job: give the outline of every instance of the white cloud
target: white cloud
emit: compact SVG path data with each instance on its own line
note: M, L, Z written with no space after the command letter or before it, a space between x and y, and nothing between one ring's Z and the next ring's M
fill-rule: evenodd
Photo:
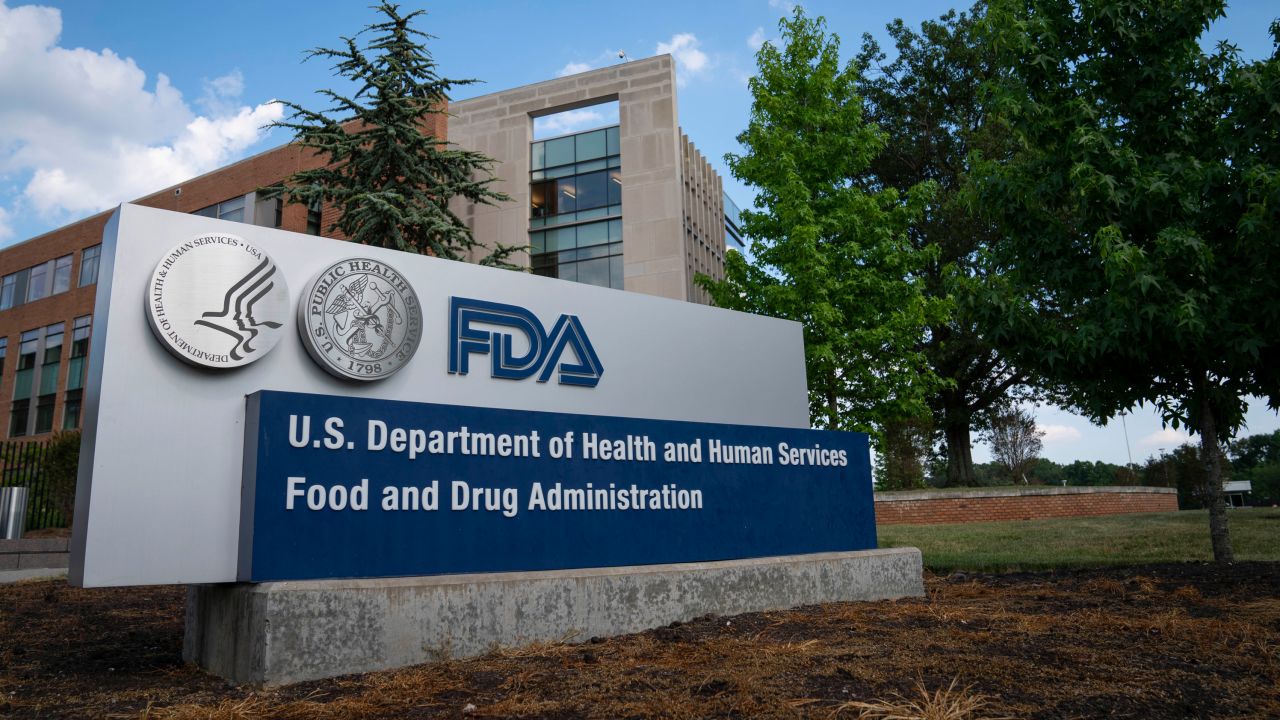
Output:
M534 119L534 138L543 138L572 133L592 128L617 123L617 115L616 102L612 106L612 112L608 113L599 108L587 108L566 111Z
M233 114L238 111L238 102L244 90L244 78L240 70L236 69L226 75L203 81L203 94L195 103L206 112L217 115Z
M588 71L592 69L592 65L580 62L569 62L557 72L557 77L563 77Z
M261 126L282 116L282 108L272 101L251 108L240 103L245 81L238 71L204 82L204 95L195 102L204 113L196 114L165 75L157 74L150 90L147 75L131 58L122 58L111 50L68 49L57 45L63 24L59 9L29 5L11 8L0 0L0 125L0 171L23 184L20 198L8 193L7 217L15 214L19 205L29 206L51 221L62 221L132 199L226 164L263 137Z
M771 8L777 9L781 9L786 16L791 16L798 4L789 0L769 0L768 3Z
M1072 426L1057 424L1040 425L1040 429L1043 433L1043 442L1046 444L1063 444L1075 442L1082 439L1082 434L1080 430Z
M1138 441L1139 447L1150 448L1163 448L1171 450L1190 441L1192 437L1184 431L1174 429L1170 427L1166 427L1157 432L1145 436Z
M765 33L763 27L757 27L750 36L746 40L747 45L753 50L758 50L769 40L765 37Z
M700 75L711 69L712 64L708 56L699 49L700 42L693 33L679 33L672 36L669 42L659 42L656 49L655 54L671 54L675 58L677 66L677 82L682 85L689 79L695 76Z

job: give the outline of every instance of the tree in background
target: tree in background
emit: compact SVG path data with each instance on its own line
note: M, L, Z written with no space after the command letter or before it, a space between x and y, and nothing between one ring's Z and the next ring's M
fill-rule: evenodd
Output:
M879 432L888 422L916 418L927 412L923 401L933 379L919 348L922 328L942 313L942 302L924 297L918 278L927 255L911 246L906 229L921 210L930 188L918 185L905 195L892 188L866 188L860 181L885 144L885 135L865 119L856 89L857 65L840 66L838 36L827 36L823 19L810 19L798 7L793 16L780 22L782 50L767 42L757 54L758 73L750 81L753 104L748 128L737 137L745 153L725 156L732 175L756 189L755 210L742 212L742 230L751 240L751 262L738 253L728 253L725 281L698 278L719 306L794 320L803 323L812 420L819 427Z
M1042 449L1044 432L1038 429L1033 414L1025 409L1005 407L992 411L987 434L994 459L1002 468L1008 480L1013 483L1028 483L1027 474L1035 464Z
M881 490L900 490L925 488L926 473L925 460L930 454L932 446L932 423L928 414L915 418L893 420L885 423L880 451L877 455L877 488Z
M1280 504L1280 430L1267 434L1257 434L1233 441L1229 446L1229 452L1234 479L1245 480L1252 482L1252 502L1257 505L1273 505Z
M1177 489L1179 510L1202 509L1206 507L1205 478L1206 470L1201 447L1188 443L1158 457L1149 458L1143 468L1144 484L1160 487L1168 487Z
M444 79L422 41L432 37L412 27L413 20L426 13L420 9L401 16L398 5L385 2L375 7L386 19L367 27L355 37L344 37L345 49L316 48L306 56L335 60L335 74L353 82L357 91L349 95L327 89L318 92L333 104L324 111L313 111L291 102L283 102L290 112L288 119L272 124L295 132L295 142L327 158L326 167L300 171L271 189L291 202L313 205L332 202L341 212L331 227L355 242L462 261L478 244L467 225L448 208L454 197L488 205L510 198L490 188L493 160L477 152L460 149L426 131L425 119L446 113L451 88L477 81ZM511 267L505 260L520 247L497 246L481 263ZM357 38L367 33L373 35L364 47L357 45Z
M928 399L947 460L945 483L948 487L976 485L971 449L971 430L983 430L988 410L1024 389L1028 376L982 335L972 309L982 289L991 287L984 249L1000 238L998 228L988 219L977 217L966 197L971 152L999 158L1008 152L1008 137L989 120L980 88L994 77L993 53L978 32L986 3L980 2L967 14L950 11L937 21L925 21L917 33L898 19L887 27L897 55L891 64L875 39L865 34L858 58L857 92L862 96L868 121L876 123L886 136L885 148L873 158L860 184L869 188L894 188L903 193L927 181L937 188L907 232L912 247L925 261L919 272L924 295L949 302L953 312L935 317L922 334L922 351L939 383ZM1011 399L1027 399L1024 391Z
M1008 240L997 244L995 258L1015 293L994 289L980 304L997 341L1010 348L1017 361L1069 387L1072 404L1097 422L1140 403L1152 402L1175 427L1183 424L1200 436L1214 558L1230 562L1232 553L1221 483L1221 444L1242 425L1246 394L1264 395L1275 408L1280 401L1280 274L1260 270L1280 265L1280 55L1247 65L1228 44L1207 55L1198 43L1208 24L1224 14L1221 1L1106 0L1050 3L993 0L988 15L991 42L1001 67L992 101L1018 150L1011 159L992 158L979 169L982 205L997 219Z

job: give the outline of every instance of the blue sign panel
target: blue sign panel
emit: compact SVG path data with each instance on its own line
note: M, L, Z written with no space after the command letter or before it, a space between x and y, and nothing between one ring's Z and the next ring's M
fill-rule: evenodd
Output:
M397 576L659 564L867 549L877 547L867 438L865 434L548 413L261 391L248 399L238 580L247 581Z

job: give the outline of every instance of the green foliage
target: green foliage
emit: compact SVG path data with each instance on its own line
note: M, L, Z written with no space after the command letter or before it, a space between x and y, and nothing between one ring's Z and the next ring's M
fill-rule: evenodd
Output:
M73 519L81 437L78 431L57 432L50 441L47 449L42 468L52 502L62 517L66 527L70 526Z
M335 74L353 82L357 90L349 95L329 89L319 91L332 105L324 111L313 111L291 102L282 103L291 112L287 120L273 124L294 131L297 144L313 149L328 160L328 166L299 172L269 190L280 193L290 202L311 204L332 203L342 212L331 227L355 242L463 261L478 245L467 225L448 208L453 197L487 205L510 199L490 188L493 160L479 153L461 149L424 131L427 117L447 114L448 93L453 87L476 82L443 78L422 41L432 37L412 27L412 22L426 11L418 10L401 16L398 5L383 2L375 8L386 19L367 27L355 37L344 37L344 49L316 48L307 55L334 61ZM508 267L507 258L520 247L498 246L481 263ZM362 48L356 40L365 33L373 35Z
M986 430L987 410L1025 389L1027 375L983 336L971 308L980 298L980 292L993 287L984 250L1000 237L997 225L977 215L968 201L969 155L1003 156L1009 138L989 121L980 88L995 75L992 54L978 33L985 8L981 1L967 13L949 12L936 21L925 21L916 32L897 19L886 28L896 51L892 63L871 35L865 35L858 58L857 92L862 95L868 119L886 134L886 147L871 161L865 186L893 188L904 193L927 181L936 187L907 232L912 247L926 259L918 271L925 296L946 302L952 311L929 322L923 337L922 352L941 383L927 396L948 459L947 485L973 485L971 430Z
M1235 479L1251 481L1252 485L1252 505L1280 505L1280 430L1267 434L1257 434L1233 441L1230 445L1231 464Z
M876 489L881 491L920 489L925 488L925 459L929 457L932 443L932 429L931 418L927 415L916 418L890 421L885 426L880 451L876 456Z
M885 135L863 117L862 103L856 91L857 66L840 66L838 37L826 33L823 19L810 19L798 8L790 19L781 20L782 50L767 42L757 54L758 73L750 82L753 104L748 128L737 137L746 152L725 156L732 174L757 190L754 205L762 210L742 212L742 230L751 240L751 263L739 253L728 253L724 282L698 278L719 306L794 320L803 323L812 420L819 427L877 432L889 421L920 417L933 378L918 348L924 326L942 314L942 303L924 297L917 277L927 257L912 247L906 229L921 212L931 187L919 186L904 195L891 188L869 190L862 184L871 162L885 146Z
M1224 14L1221 0L1105 0L1045 3L993 0L989 14L989 38L1001 68L991 101L1017 148L1010 158L990 157L978 167L980 199L1008 236L993 253L1014 293L990 292L981 305L996 340L1008 346L1019 362L1068 386L1073 404L1097 421L1138 404L1153 403L1175 427L1184 424L1202 437L1212 535L1217 558L1230 561L1230 544L1220 490L1220 442L1232 436L1243 421L1245 395L1259 394L1280 405L1280 275L1257 271L1280 263L1280 259L1280 54L1248 65L1229 44L1207 55L1198 42L1210 23Z
M1280 463L1270 463L1239 473L1236 477L1241 480L1248 480L1252 483L1251 504L1258 506L1275 506L1280 505Z
M1226 44L1210 56L1200 51L1199 36L1223 11L1217 0L1177 3L1156 0L1111 0L1030 5L1002 0L991 4L991 40L1005 71L992 99L1019 148L1011 158L988 158L982 167L982 199L1010 236L995 253L1007 280L1024 287L1030 300L1012 302L1025 294L989 295L987 319L1022 360L1071 385L1074 404L1098 421L1138 403L1155 403L1169 422L1226 439L1242 424L1245 394L1262 393L1275 405L1280 399L1280 276L1256 271L1280 261L1280 107L1280 55L1248 65Z
M1037 458L1027 472L1029 479L1032 484L1055 486L1063 486L1068 484L1068 478L1061 465L1045 458Z
M1028 483L1027 473L1035 464L1043 445L1042 440L1044 433L1037 428L1034 416L1030 411L1018 408L1003 407L992 412L987 435L995 459L1002 469L1005 480L1011 484Z
M1201 448L1192 444L1184 444L1167 453L1148 459L1142 471L1144 483L1152 486L1177 488L1180 509L1202 509L1207 506L1208 500L1205 490L1206 472Z

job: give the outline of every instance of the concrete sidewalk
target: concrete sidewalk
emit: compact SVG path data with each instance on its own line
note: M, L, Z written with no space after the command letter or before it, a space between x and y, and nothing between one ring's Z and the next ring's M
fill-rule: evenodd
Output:
M65 580L67 576L67 568L36 568L34 569L8 570L0 571L0 585L33 580L55 580L60 579Z

